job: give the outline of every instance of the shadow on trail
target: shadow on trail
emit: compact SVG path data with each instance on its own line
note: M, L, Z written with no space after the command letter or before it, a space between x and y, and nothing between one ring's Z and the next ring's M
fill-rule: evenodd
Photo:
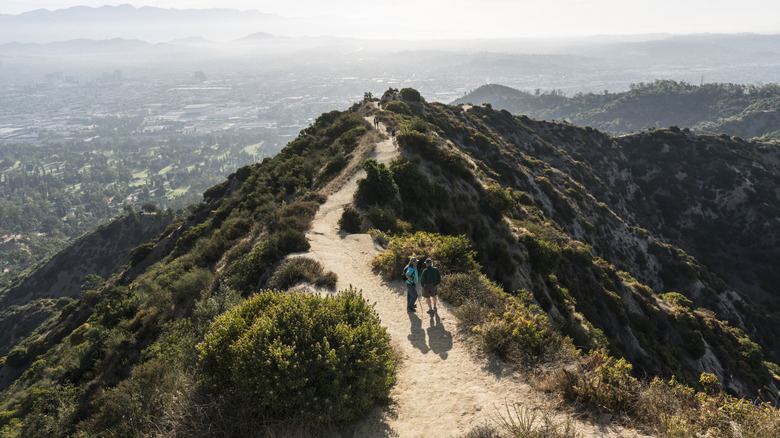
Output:
M415 312L407 312L410 322L410 333L407 337L413 347L417 348L424 354L431 350L426 343L426 333L422 326L422 321Z
M442 323L438 313L430 314L429 325L427 331L430 349L444 360L446 360L448 356L448 351L452 349L453 342L451 333L447 331Z

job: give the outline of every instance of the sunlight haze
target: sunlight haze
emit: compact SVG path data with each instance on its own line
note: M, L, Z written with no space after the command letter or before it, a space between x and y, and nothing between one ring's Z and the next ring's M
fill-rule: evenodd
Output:
M130 4L136 7L149 6L178 9L226 8L257 11L293 18L318 18L318 25L311 34L373 38L432 39L448 38L565 37L599 35L622 35L664 33L679 34L702 33L779 33L780 27L775 17L780 16L780 4L763 0L744 0L735 7L735 3L723 0L707 1L672 1L640 2L633 0L553 0L544 2L534 1L486 0L422 1L370 2L351 0L325 2L309 0L284 2L270 1L227 0L218 2L203 0L118 1L81 0L13 0L0 2L0 14L17 14L38 9L56 10L74 7Z

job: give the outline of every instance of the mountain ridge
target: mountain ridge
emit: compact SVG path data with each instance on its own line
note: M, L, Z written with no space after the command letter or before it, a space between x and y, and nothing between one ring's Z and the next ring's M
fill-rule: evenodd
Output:
M326 198L322 190L382 136L365 121L366 116L377 118L383 126L396 128L401 157L387 164L363 161L367 182L357 184L353 205L358 233L372 229L377 243L392 253L386 270L371 262L382 274L394 274L411 253L421 257L435 250L447 284L441 288L465 332L505 361L531 361L553 345L596 351L585 360L615 371L631 387L628 372L672 382L683 382L704 392L714 378L727 394L777 402L776 322L769 313L686 252L665 240L674 238L674 220L658 231L640 226L664 216L661 203L643 212L634 196L657 187L690 191L690 199L699 199L696 184L672 185L677 175L643 186L647 172L625 166L631 153L646 154L649 166L664 149L685 152L687 147L759 150L772 160L762 165L761 154L727 162L755 181L776 179L777 148L768 144L664 129L620 138L567 124L540 121L483 106L456 106L426 102L415 89L389 90L382 96L380 112L371 98L345 111L326 112L276 156L238 170L224 182L204 192L204 201L167 241L157 238L135 259L149 268L128 277L114 276L104 285L89 285L78 300L63 307L35 336L16 346L3 361L3 372L27 373L5 396L3 421L17 421L17 430L44 425L41 412L21 402L36 397L31 391L44 380L56 386L37 400L73 385L83 392L62 398L75 412L54 407L62 431L85 431L119 427L115 415L134 397L143 397L144 382L160 379L176 398L140 405L135 431L148 430L181 403L209 415L226 414L213 405L198 405L198 354L195 346L228 320L225 311L269 284L270 279L287 272L283 260L310 247L304 233ZM620 409L621 402L576 391L599 383L581 384L564 369L559 385L573 382L562 396ZM739 209L763 218L760 202L745 196ZM652 176L674 169L675 160L659 160ZM489 311L477 307L475 296L494 297ZM736 178L723 178L724 190L741 187ZM620 385L591 387L608 395ZM709 170L695 173L689 174L705 183ZM369 237L342 232L341 239ZM338 225L346 229L347 208ZM759 201L777 206L776 197ZM765 172L750 172L755 163ZM703 432L711 426L690 425ZM234 421L253 421L251 415ZM378 199L375 193L392 193Z
M778 97L780 93L776 84L756 85L750 86L726 83L714 83L698 85L670 80L656 80L651 83L631 84L630 90L621 92L597 94L591 93L578 93L570 98L555 90L543 93L538 90L533 94L497 84L484 85L452 103L490 103L498 109L506 109L515 114L523 114L539 119L565 120L581 126L590 126L614 134L623 134L643 129L676 126L718 133L724 132L745 138L760 137L767 139L777 138L780 127L778 123Z

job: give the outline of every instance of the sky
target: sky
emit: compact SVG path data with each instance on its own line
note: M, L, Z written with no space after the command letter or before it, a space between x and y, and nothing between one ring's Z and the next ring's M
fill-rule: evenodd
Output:
M129 4L137 7L146 6L181 9L198 9L215 7L254 10L290 17L313 17L328 16L377 22L377 32L392 27L396 23L403 23L404 33L420 33L409 37L442 38L551 37L563 37L601 35L720 33L746 33L780 34L780 2L773 0L618 0L332 0L218 0L0 0L0 14L17 14L36 9L62 9L80 5L93 6ZM334 28L341 23L333 19Z

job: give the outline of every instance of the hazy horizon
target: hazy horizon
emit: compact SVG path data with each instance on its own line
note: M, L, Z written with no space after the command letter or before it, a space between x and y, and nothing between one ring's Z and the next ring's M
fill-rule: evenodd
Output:
M478 1L474 0L429 0L421 1L403 0L391 3L344 0L326 3L310 0L287 2L240 0L142 0L138 1L72 0L7 0L0 3L0 14L18 15L42 9L53 11L80 6L96 7L129 4L137 8L148 6L169 9L232 9L278 15L286 19L299 19L304 26L298 29L290 28L290 36L311 35L387 39L459 39L526 38L565 38L608 35L618 35L727 33L780 34L780 23L775 19L780 13L780 3L767 4L764 0L743 0L738 8L726 0L701 1L665 0L642 5L621 0L552 0L547 2L499 0ZM236 37L227 34L222 41Z

